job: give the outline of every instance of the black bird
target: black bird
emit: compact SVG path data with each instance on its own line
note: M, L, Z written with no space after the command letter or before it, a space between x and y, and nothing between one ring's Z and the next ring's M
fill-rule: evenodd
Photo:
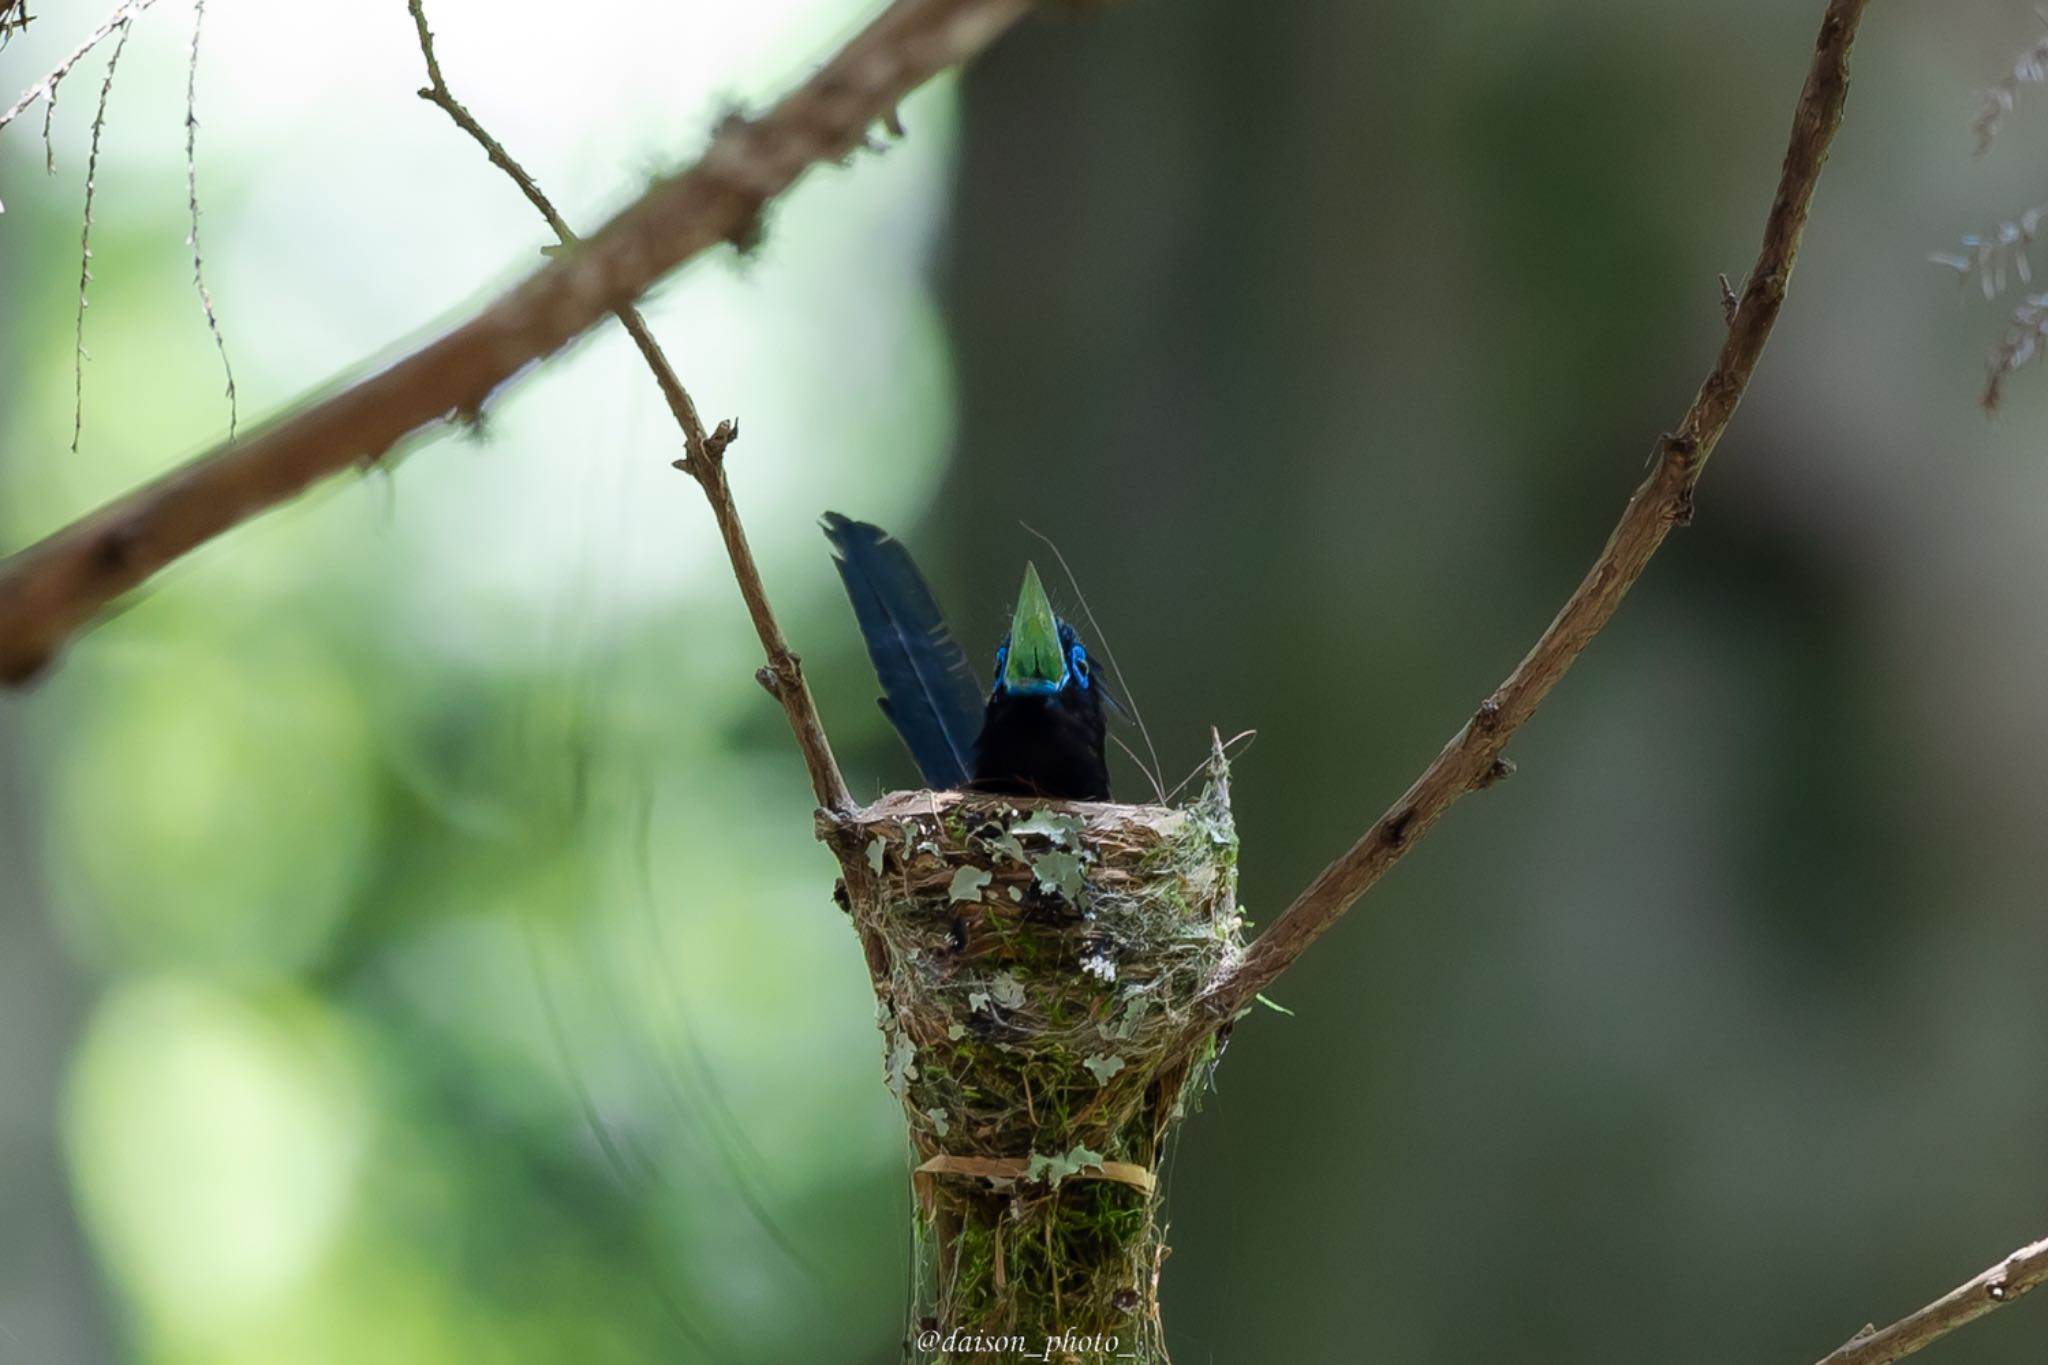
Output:
M930 590L905 548L878 527L828 512L822 522L883 690L879 705L902 737L930 788L1095 801L1111 800L1105 749L1105 695L1090 658L1072 626L1056 617L1034 567L1028 563L1009 631L997 652L995 673L985 702Z

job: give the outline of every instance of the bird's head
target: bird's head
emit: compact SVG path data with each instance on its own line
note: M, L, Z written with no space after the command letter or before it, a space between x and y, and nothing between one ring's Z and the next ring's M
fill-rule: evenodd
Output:
M1092 662L1072 626L1061 620L1054 611L1033 564L1027 564L1009 631L997 654L993 695L1050 698L1071 690L1086 693L1094 688Z

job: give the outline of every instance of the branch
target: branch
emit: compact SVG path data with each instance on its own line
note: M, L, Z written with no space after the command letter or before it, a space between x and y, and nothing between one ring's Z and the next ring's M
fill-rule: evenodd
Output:
M757 675L766 689L782 704L807 768L818 804L836 813L851 811L854 804L835 760L795 653L791 650L775 616L730 493L723 462L724 451L737 436L737 423L724 422L708 437L696 407L641 314L629 303L614 310L654 377L683 436L685 455L674 464L694 477L707 497L747 608L769 662ZM575 246L579 240L537 183L452 93L441 71L422 0L408 0L430 84L417 94L440 108L483 149L489 159L509 177L550 226L565 249Z
M860 146L869 125L888 118L909 90L988 45L1032 7L1032 0L896 0L809 79L758 119L729 118L717 130L710 148L696 166L660 181L598 231L444 335L388 366L160 477L0 563L0 683L21 684L36 674L111 601L199 545L352 464L374 461L411 435L448 416L476 414L500 386L642 294L672 268L720 242L749 236L766 204L817 163L837 160Z
M1502 750L1609 619L1672 527L1690 522L1694 487L1745 390L1781 307L1817 180L1843 111L1851 45L1867 0L1831 0L1822 23L1813 60L1796 110L1781 176L1767 219L1761 250L1731 317L1719 356L1677 429L1656 444L1653 469L1634 494L1599 557L1534 647L1390 809L1317 877L1250 947L1240 966L1213 989L1185 1035L1190 1046L1253 1002L1426 832L1457 799L1508 774Z
M1917 1352L1962 1325L2016 1300L2048 1279L2048 1239L2015 1251L1998 1264L1920 1310L1877 1332L1866 1328L1821 1361L1818 1365L1885 1365Z

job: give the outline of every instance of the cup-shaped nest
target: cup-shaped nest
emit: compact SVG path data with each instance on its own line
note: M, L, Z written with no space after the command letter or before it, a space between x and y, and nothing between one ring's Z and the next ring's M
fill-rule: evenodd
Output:
M956 793L899 792L845 819L826 818L820 831L844 867L845 903L863 940L877 992L886 1083L902 1104L918 1162L915 1185L928 1273L921 1295L941 1344L947 1331L1022 1338L1021 1349L1036 1354L1054 1337L1053 1358L1164 1357L1157 1340L1158 1168L1165 1142L1214 1062L1214 1039L1188 1043L1196 1001L1239 961L1243 931L1235 900L1237 842L1220 767L1201 797L1184 808L1037 801ZM1095 1348L1062 1349L1061 1335Z

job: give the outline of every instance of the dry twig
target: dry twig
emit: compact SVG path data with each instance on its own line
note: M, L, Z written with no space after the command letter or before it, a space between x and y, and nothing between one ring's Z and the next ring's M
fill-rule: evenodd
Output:
M736 509L724 468L724 452L737 435L737 423L723 422L708 436L695 405L639 311L629 303L614 310L654 377L683 435L685 455L674 464L697 480L709 502L747 608L769 662L759 675L765 688L782 704L807 768L817 802L834 813L850 812L854 805L831 750L796 654L791 650L768 601L764 585ZM573 247L579 240L537 183L452 93L442 73L422 0L408 0L430 84L417 92L421 98L439 107L484 150L488 158L510 178L551 227L563 247Z
M834 162L860 145L869 126L887 118L910 89L989 44L1031 9L1033 0L896 0L803 84L757 119L727 119L696 166L659 181L601 229L453 329L382 370L301 407L233 445L207 452L0 563L0 682L24 683L114 599L204 542L350 465L380 458L402 440L448 415L476 414L501 385L640 295L675 266L720 242L748 236L766 204L819 162Z
M78 452L82 431L84 365L88 358L84 338L92 260L91 237L98 162L108 104L119 63L132 29L133 18L120 21L118 38L110 55L99 92L95 115L91 128L86 172L81 234L81 263L74 343L74 426L70 450Z
M1769 211L1761 247L1715 363L1676 431L1659 439L1651 472L1632 497L1601 554L1533 648L1397 801L1353 845L1328 866L1251 945L1241 966L1208 996L1185 1035L1192 1048L1221 1022L1247 1008L1461 797L1505 776L1503 748L1614 613L1670 530L1691 520L1693 489L1750 380L1784 299L1815 186L1844 107L1851 45L1868 0L1830 0L1794 118L1781 178Z
M1818 1365L1886 1365L1915 1353L1956 1328L2012 1302L2048 1279L2048 1239L2023 1247L1978 1276L1916 1312L1879 1331L1866 1328L1821 1361Z

